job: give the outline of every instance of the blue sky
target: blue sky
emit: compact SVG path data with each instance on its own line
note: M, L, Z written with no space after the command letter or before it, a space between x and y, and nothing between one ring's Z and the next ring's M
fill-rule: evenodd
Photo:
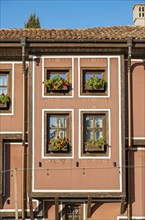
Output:
M112 0L114 1L106 0L92 0L94 1L88 0L64 0L66 1L56 0L51 1L49 0L0 0L0 28L24 28L24 22L27 22L28 18L29 18L30 14L35 12L38 17L39 17L42 28L82 28L102 26L128 25L133 25L132 10L134 4L141 3L145 3L145 0Z

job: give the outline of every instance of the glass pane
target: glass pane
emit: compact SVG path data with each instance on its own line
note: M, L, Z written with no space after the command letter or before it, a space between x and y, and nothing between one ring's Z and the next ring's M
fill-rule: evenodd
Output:
M49 133L50 131L50 139L54 139L56 137L57 131L54 129L50 129Z
M89 116L87 116L86 119L86 127L94 128L93 127L93 117Z
M96 132L96 139L99 139L103 137L103 134L102 129L98 129Z
M62 78L66 80L67 79L66 74L67 73L59 73L61 79Z
M51 128L56 127L57 127L57 117L50 117L50 127L53 127Z
M97 116L96 119L96 127L101 128L103 127L103 120L102 116Z
M102 79L103 77L102 73L95 73L94 76L95 77L99 79Z
M0 94L5 94L5 96L8 92L7 88L0 88Z
M66 128L66 117L60 117L59 120L59 127L62 128Z
M85 76L85 82L91 78L92 76L93 78L93 74L91 73L86 73Z
M0 75L0 86L7 86L8 76L6 75Z
M93 131L89 130L86 130L86 138L84 139L89 140L93 140L94 139L93 135Z
M58 71L59 72L48 74L49 79L50 78L54 78L53 77L59 74L60 78L62 78L66 80L67 76L66 78L66 73L62 73Z
M59 133L60 138L68 137L67 136L67 132L64 130L60 130Z
M103 76L102 72L98 72L96 73L94 72L90 73L92 72L88 72L86 73L85 74L85 82L91 78L91 77L95 77L101 79L103 78Z

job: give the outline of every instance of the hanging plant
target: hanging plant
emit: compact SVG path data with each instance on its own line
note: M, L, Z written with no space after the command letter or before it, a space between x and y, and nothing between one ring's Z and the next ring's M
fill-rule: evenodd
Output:
M88 90L90 87L90 89L95 90L105 90L105 89L107 85L107 81L106 80L95 77L92 77L86 81L86 85L88 86Z
M61 77L60 78L59 74L58 74L53 77L49 79L44 81L44 85L46 86L48 90L68 90L69 84L69 82Z
M62 138L58 136L59 137L50 140L48 144L49 146L49 150L56 151L54 150L59 151L67 151L68 149L69 143L70 143L69 139L65 137L63 138Z

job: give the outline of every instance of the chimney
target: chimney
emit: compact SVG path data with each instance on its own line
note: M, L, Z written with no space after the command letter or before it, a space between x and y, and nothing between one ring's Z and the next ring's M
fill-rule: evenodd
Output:
M134 25L144 26L145 28L145 4L135 4L133 8L133 17Z

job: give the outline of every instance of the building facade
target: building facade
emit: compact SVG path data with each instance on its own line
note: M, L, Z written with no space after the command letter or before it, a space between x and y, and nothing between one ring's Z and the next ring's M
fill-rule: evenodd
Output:
M103 28L54 30L44 29L0 29L0 91L1 95L0 112L0 153L1 157L0 164L1 171L0 180L0 213L1 219L22 219L75 220L102 220L145 219L145 113L145 26L122 26L118 27L107 27Z

